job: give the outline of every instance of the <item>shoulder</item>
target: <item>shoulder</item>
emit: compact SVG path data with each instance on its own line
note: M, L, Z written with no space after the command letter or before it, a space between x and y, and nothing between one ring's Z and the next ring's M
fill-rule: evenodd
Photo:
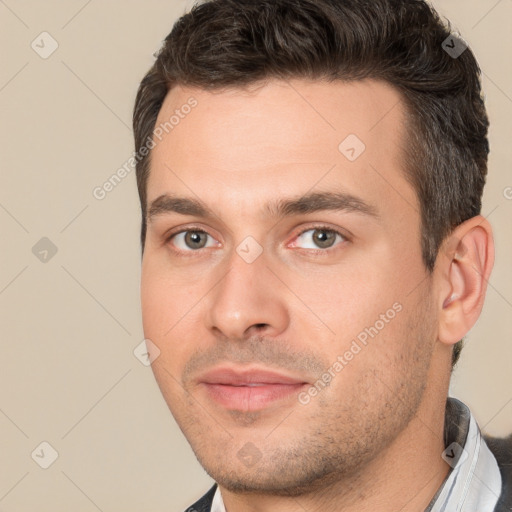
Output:
M185 512L210 512L213 500L216 491L217 485L216 483L204 496L191 506L186 509Z
M495 512L499 512L512 511L512 433L508 437L502 438L496 438L488 435L484 435L485 442L495 457L501 473L502 479L502 494L495 510Z

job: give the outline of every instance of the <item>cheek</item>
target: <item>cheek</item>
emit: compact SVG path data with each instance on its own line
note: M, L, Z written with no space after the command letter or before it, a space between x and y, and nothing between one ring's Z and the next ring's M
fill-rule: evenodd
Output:
M141 302L144 327L154 334L163 335L170 327L175 317L179 317L180 311L183 307L186 296L183 289L183 284L180 284L179 275L173 270L165 256L165 251L153 251L149 247L144 256L141 271Z
M172 340L176 327L172 328L176 324L179 326L178 320L180 315L177 306L181 302L176 297L168 278L158 269L153 265L147 261L143 263L141 279L141 305L144 336L157 345L160 351L160 357L155 363L161 360L173 360L169 357L169 353L172 349Z
M388 272L374 264L340 266L334 270L330 269L312 274L306 277L294 280L294 291L302 300L307 307L317 315L335 334L336 338L342 340L356 336L358 332L371 325L379 319L379 315L386 312L398 299L399 293L391 286L386 278Z
M183 365L189 358L195 347L193 340L197 335L200 309L197 305L199 294L202 290L197 289L201 284L193 285L171 272L169 268L155 260L148 259L142 266L141 285L141 304L144 336L156 344L160 351L160 355L153 365L157 369L161 366L160 377L166 378L165 369L177 378Z
M165 288L162 280L158 278L159 274L153 270L150 264L144 262L142 267L141 284L141 302L143 326L145 337L150 338L156 337L162 331L163 313L165 309L167 299L164 292Z

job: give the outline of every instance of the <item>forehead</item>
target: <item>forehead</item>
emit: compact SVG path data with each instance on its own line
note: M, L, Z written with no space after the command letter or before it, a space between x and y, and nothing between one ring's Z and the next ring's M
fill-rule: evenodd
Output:
M404 177L403 147L407 142L404 107L399 93L391 86L380 81L332 82L298 80L284 81L275 80L245 89L235 88L213 91L177 86L168 93L157 119L147 189L148 204L164 193L199 198L209 205L215 205L222 198L222 208L250 208L253 203L260 211L263 201L285 196L296 196L319 189L339 190L363 198L368 202L399 211L415 209L416 195Z

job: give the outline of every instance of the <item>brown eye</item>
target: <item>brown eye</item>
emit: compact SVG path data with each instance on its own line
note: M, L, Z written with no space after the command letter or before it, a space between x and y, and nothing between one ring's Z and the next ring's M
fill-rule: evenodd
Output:
M327 248L331 247L334 243L336 239L336 233L332 231L322 230L318 229L314 230L313 239L314 243L318 245L321 248Z
M196 231L188 231L185 235L184 240L188 247L192 249L198 249L203 248L206 244L208 234L204 232Z
M185 230L174 234L169 237L168 241L180 251L185 252L192 252L206 247L210 247L214 245L213 240L214 240L207 232L200 230Z
M341 242L347 240L347 238L339 232L330 228L324 227L317 227L315 228L311 228L304 231L298 235L297 240L300 244L298 246L304 249L330 249L336 245L337 240Z

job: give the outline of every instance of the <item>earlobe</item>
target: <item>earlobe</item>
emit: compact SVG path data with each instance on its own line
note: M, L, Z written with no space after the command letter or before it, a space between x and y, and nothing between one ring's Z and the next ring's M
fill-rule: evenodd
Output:
M443 344L452 345L464 337L476 322L482 309L488 281L494 262L494 246L491 227L487 220L481 216L476 216L466 221L457 227L443 245L439 255L439 278L442 282L439 288L442 292L440 297L439 326L438 338Z

